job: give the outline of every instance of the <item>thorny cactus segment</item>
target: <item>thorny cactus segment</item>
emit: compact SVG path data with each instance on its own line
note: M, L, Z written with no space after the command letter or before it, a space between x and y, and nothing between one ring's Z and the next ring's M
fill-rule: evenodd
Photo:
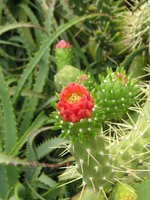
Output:
M105 120L116 119L121 119L122 115L126 113L127 109L136 102L136 97L138 93L138 87L135 80L133 80L129 77L128 77L123 69L117 68L118 69L114 72L110 69L107 70L107 75L105 79L103 76L98 77L100 78L101 85L97 86L97 90L96 97L97 95L96 101L97 105L102 108L102 109L106 116Z
M120 183L116 185L113 191L113 200L136 200L137 198L137 196L134 189L129 185L125 184L122 183L121 185Z
M66 122L67 121L74 123L78 122L82 119L87 118L91 118L92 113L92 109L94 106L94 100L90 95L90 93L86 91L86 89L82 86L76 83L70 83L68 86L63 89L60 95L59 101L56 106L56 107L60 112L61 117L62 115L62 120Z
M62 88L66 86L70 83L72 82L76 82L77 77L81 75L82 72L78 69L70 65L67 65L62 68L64 69L59 70L55 76L54 77L55 86L58 92L61 92Z
M111 145L110 153L115 156L113 156L113 165L115 166L117 165L120 172L121 173L125 172L130 175L134 177L135 179L140 180L140 176L141 176L143 172L142 169L146 172L150 171L149 170L149 163L148 165L146 161L143 161L150 155L149 146L149 142L146 142L149 140L150 136L150 103L149 99L148 99L144 107L144 108L139 110L139 115L137 121L130 130L127 135L125 131L122 127L125 124L118 126L118 130L116 128L116 132L117 131L122 135L118 141L117 140L110 144L108 145ZM149 97L150 99L150 95L149 93ZM119 172L118 174L119 177Z
M149 36L149 25L150 21L149 17L150 9L150 5L149 1L147 1L139 6L140 2L141 1L135 1L135 3L133 7L132 6L132 11L130 10L129 9L122 12L121 17L119 22L123 37L122 43L124 43L128 49L132 49L133 50L143 45L144 44L149 44L150 41ZM120 16L120 13L119 14Z
M73 60L73 55L72 48L66 41L62 40L60 42L56 44L55 55L55 60L57 68L57 71L61 70L66 65L71 65Z
M72 146L71 152L75 158L77 164L76 166L76 170L80 173L81 173L83 180L83 186L88 186L94 189L94 191L108 191L111 187L111 179L112 175L111 158L109 158L109 149L105 148L105 140L104 135L100 133L100 130L96 130L98 135L90 139L85 137L81 145L76 139L76 141Z

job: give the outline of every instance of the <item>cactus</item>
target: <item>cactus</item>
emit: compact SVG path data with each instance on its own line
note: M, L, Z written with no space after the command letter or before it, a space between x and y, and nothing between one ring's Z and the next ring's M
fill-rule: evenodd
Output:
M149 165L144 161L149 154L148 144L150 143L147 142L150 136L150 105L149 98L142 109L135 106L132 108L139 113L136 122L132 120L131 116L127 113L130 106L135 103L139 88L135 80L132 80L131 75L127 76L123 68L119 68L113 73L111 69L108 69L106 78L100 77L101 84L94 84L95 88L92 90L89 98L87 98L87 94L89 94L83 86L76 83L71 84L73 88L68 90L68 86L62 90L59 101L56 107L59 111L54 112L51 116L57 120L53 128L54 129L61 129L62 136L70 139L72 143L68 148L71 153L75 157L76 163L75 169L80 173L83 180L83 189L86 185L107 199L107 195L116 183L128 183L128 174L130 177L130 182L142 180L142 175L143 171L147 173L148 177ZM127 122L121 117L126 113L132 123ZM88 107L88 102L90 98L92 103L94 101L94 106ZM115 122L116 119L123 119L123 123ZM87 107L91 112L88 116L86 112ZM73 119L77 119L73 116L77 114L78 120ZM116 112L113 110L117 106ZM136 199L135 194L132 199ZM148 91L148 99L150 95Z
M149 23L150 23L149 19L150 5L149 1L143 1L143 3L140 3L140 1L134 1L134 6L132 6L132 10L127 9L121 13L118 14L122 16L121 17L119 23L120 28L122 33L123 39L121 43L123 43L126 47L128 49L135 50L133 49L138 48L144 44L149 44Z
M60 92L62 89L64 87L70 83L71 82L75 82L78 76L80 76L82 72L78 69L70 65L66 65L62 68L64 69L59 70L55 76L54 77L55 86L58 92Z
M113 199L116 200L136 200L137 198L137 196L134 189L129 185L125 184L117 184L114 189L113 192Z
M103 76L99 76L101 82L101 86L97 86L96 99L98 106L102 108L104 112L105 116L105 120L116 119L120 119L122 115L126 112L129 107L130 106L134 104L136 100L136 96L138 93L138 87L135 80L132 80L130 76L127 77L125 70L123 68L121 69L118 67L114 73L111 68L107 70L107 75L105 79Z
M77 68L76 68L71 65L73 60L73 54L72 50L71 45L66 42L65 40L62 40L56 44L55 55L56 64L57 68L57 72L55 76L54 77L55 86L57 91L60 92L62 89L64 87L70 83L73 82L75 82L78 76L79 76L84 72L82 72Z
M72 64L73 56L72 48L71 48L70 44L69 44L64 40L59 41L56 45L55 54L55 60L57 68L57 71L61 70L65 65L70 65Z

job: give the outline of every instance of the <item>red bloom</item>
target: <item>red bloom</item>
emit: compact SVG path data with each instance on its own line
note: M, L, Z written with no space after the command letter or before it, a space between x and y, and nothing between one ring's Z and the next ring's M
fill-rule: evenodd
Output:
M94 105L94 101L89 92L87 92L85 88L82 86L76 83L71 83L63 89L60 95L60 97L59 101L56 106L56 108L60 111L60 115L62 116L63 121L69 121L73 123L75 123L85 118L90 118L92 113L92 109Z
M70 44L69 44L64 40L59 41L56 45L56 48L63 48L61 49L66 48L71 48Z

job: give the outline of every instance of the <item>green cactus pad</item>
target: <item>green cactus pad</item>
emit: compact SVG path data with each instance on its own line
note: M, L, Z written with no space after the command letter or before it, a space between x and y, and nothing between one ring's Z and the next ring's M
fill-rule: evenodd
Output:
M109 151L105 146L105 142L104 135L99 133L97 130L98 135L96 137L89 139L84 138L84 139L81 145L77 139L72 146L71 152L74 156L77 164L76 167L79 173L81 173L83 178L83 186L84 184L90 187L95 191L100 191L104 190L107 191L111 187L111 183L109 181L110 178L112 173L111 163L112 163L111 159L109 156Z
M116 185L113 191L113 200L136 200L137 198L137 196L134 189L129 185L125 184L120 184L120 183Z
M58 71L62 69L63 69L64 66L68 65L72 65L73 57L73 53L71 48L56 48L55 53L55 62L57 67L57 71Z
M64 87L70 83L73 82L75 82L78 76L80 76L82 72L78 69L70 65L67 65L63 67L64 68L57 72L58 73L54 76L54 80L57 91L60 92L62 89Z
M103 76L99 76L99 78L101 83L100 87L98 84L97 89L97 91L95 95L96 100L96 104L100 107L101 107L106 116L105 120L115 119L117 120L121 118L123 114L127 113L128 108L136 102L136 97L138 93L138 86L136 85L136 81L127 76L123 68L122 69L118 68L117 69L114 73L111 68L107 70L107 75L105 79Z

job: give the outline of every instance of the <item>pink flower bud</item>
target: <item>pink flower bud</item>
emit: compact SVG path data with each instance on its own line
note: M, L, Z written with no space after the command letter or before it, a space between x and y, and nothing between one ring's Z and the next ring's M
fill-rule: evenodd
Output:
M61 49L66 48L71 48L70 44L69 44L64 40L59 41L56 45L56 48L63 48Z

